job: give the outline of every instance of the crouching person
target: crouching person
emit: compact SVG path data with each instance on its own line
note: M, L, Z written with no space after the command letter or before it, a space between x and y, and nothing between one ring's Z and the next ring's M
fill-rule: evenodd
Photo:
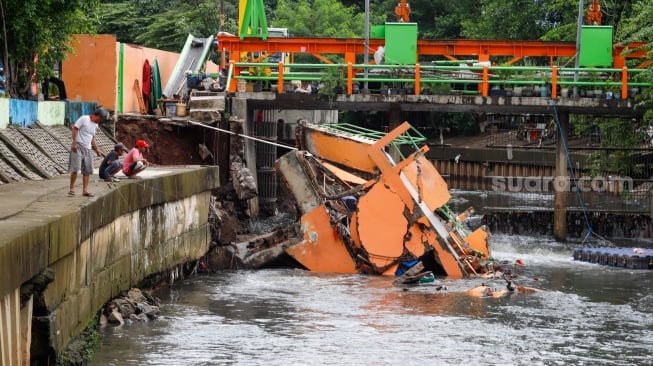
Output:
M115 176L123 167L122 163L119 159L126 151L127 149L124 144L119 143L114 146L114 150L108 153L103 160L99 168L99 177L107 182L120 182Z
M135 147L130 150L125 157L122 170L125 175L130 178L141 178L136 175L147 168L148 164L147 160L143 156L143 152L150 147L147 142L141 139L136 141Z

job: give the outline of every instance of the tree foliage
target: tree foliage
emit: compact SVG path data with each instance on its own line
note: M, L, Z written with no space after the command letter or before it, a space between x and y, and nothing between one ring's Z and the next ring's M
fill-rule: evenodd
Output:
M544 21L546 11L543 2L530 0L482 0L479 2L481 11L479 18L473 17L462 20L463 30L463 34L465 38L477 39L526 40L538 39L545 33L547 25Z
M300 37L362 37L364 34L364 13L358 12L355 6L345 7L342 3L329 0L280 0L274 15L273 25L277 27L285 27L292 30L293 35Z
M98 32L103 33L115 34L118 41L126 43L135 43L147 47L176 52L181 50L189 34L199 37L208 37L216 34L220 29L220 3L212 0L177 1L173 0L141 0L137 1L104 2L100 17L104 20L98 27ZM236 14L235 19L237 19L237 9L231 9L232 13Z
M114 34L119 42L134 43L148 47L177 52L181 49L189 33L199 37L207 37L222 31L237 34L238 1L207 0L1 0L3 31L1 35L3 43L2 57L9 75L10 91L14 96L25 96L33 74L42 79L53 74L52 65L63 58L68 51L66 45L72 33L101 33ZM532 39L574 41L576 37L579 0L408 0L411 21L418 24L419 37L429 39L447 39L466 38L506 40ZM275 27L287 27L292 35L300 37L364 37L365 2L352 0L265 0L263 4L269 25ZM653 11L649 0L600 0L604 23L616 27L615 39L625 42L646 41L645 49L653 61ZM387 21L396 22L394 9L399 0L369 0L370 25L382 25ZM591 0L585 0L584 16ZM32 62L38 52L37 62Z
M641 0L633 3L631 12L629 17L624 20L623 25L616 34L623 44L630 44L636 42L644 42L639 50L646 52L646 59L653 62L653 7L648 0ZM644 118L649 121L653 119L653 91L649 87L642 95L637 98L639 102L638 108L645 108L646 110ZM641 74L642 81L653 82L653 69L648 67L645 73Z
M79 33L88 33L94 31L94 25L99 20L95 17L98 0L73 0L69 1L53 0L0 0L2 23L2 46L0 50L7 77L7 92L14 97L23 98L29 97L32 83L53 76L56 70L54 66L64 58L71 50L69 46L72 35Z

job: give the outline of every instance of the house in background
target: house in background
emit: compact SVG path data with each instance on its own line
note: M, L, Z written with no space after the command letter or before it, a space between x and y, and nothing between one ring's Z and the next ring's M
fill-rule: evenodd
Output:
M184 83L183 77L185 70L200 71L204 58L190 57L189 49L196 45L198 39L190 35L181 53L169 52L116 41L114 35L76 35L73 45L74 51L62 62L61 77L66 89L68 101L94 101L118 114L129 113L140 113L138 98L144 84L143 71L146 60L151 66L156 59L160 76L161 89L165 88L170 80L176 83ZM219 66L208 60L204 72L211 73L219 73ZM206 55L206 51L213 45L208 43L201 54Z

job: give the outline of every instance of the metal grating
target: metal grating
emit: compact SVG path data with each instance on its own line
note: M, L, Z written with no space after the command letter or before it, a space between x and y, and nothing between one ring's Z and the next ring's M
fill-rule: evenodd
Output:
M56 163L42 151L34 145L22 134L16 129L19 127L13 127L0 130L0 134L11 141L14 147L18 150L22 157L34 164L43 172L50 177L54 177L66 172L65 170Z
M25 177L32 180L42 180L43 178L28 168L6 145L4 141L0 140L0 154L6 161L10 163L9 167L6 170L4 167L4 160L0 165L3 170L3 172L17 181L25 180L21 177ZM17 173L20 177L16 176Z
M41 127L33 127L31 128L24 128L18 129L22 134L34 144L37 144L52 160L56 162L63 171L66 173L69 159L69 152L62 144L62 143Z
M256 155L258 194L260 204L262 209L267 210L272 210L276 207L278 186L276 173L274 168L274 164L277 157L277 146L275 145L257 141L255 145ZM273 142L277 142L278 127L276 111L272 110L263 110L256 114L261 119L254 122L254 135L262 139Z

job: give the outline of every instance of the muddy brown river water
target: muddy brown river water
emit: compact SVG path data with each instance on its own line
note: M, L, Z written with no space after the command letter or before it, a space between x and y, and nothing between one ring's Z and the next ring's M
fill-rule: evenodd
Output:
M544 291L531 295L514 294L503 298L476 298L466 295L463 291L485 282L498 288L506 286L503 280L464 279L458 280L440 279L434 283L400 287L392 286L393 278L356 275L327 275L287 269L224 272L185 279L155 293L163 303L161 318L147 323L128 323L120 327L102 329L101 348L90 365L463 365L653 365L653 271L618 269L573 261L571 249L549 239L496 235L492 237L495 258L507 262L517 274L519 284L536 287ZM519 258L525 266L513 265Z

